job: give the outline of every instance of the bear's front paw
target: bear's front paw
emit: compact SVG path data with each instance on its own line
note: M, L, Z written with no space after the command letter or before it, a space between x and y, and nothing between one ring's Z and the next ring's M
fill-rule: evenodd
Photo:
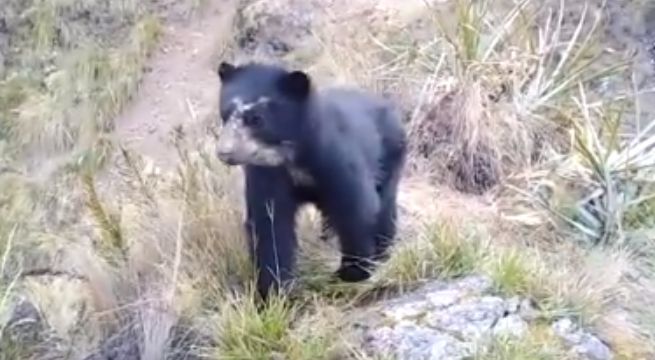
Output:
M355 263L348 264L342 264L340 268L337 270L336 274L338 278L345 282L360 282L366 280L370 278L371 274L367 268L363 264Z

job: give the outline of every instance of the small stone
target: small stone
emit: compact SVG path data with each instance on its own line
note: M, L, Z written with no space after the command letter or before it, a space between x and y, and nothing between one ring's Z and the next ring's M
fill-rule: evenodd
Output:
M578 354L583 356L590 360L611 360L613 357L612 353L608 346L604 344L601 340L594 336L589 334L584 334L582 340L580 344L573 347L572 350Z
M564 339L566 343L570 346L572 351L585 358L591 360L611 360L613 357L611 349L597 337L581 329L569 318L565 318L559 320L552 325L554 333Z
M503 318L498 321L493 330L494 335L498 336L521 337L527 332L528 328L527 323L518 315L514 314Z
M506 301L506 310L508 314L514 314L520 311L521 301L519 297L513 297L507 300Z
M529 322L536 320L539 316L539 312L533 305L532 301L529 299L523 299L520 304L519 310L518 312L522 319Z
M553 331L559 336L563 337L567 334L572 332L576 330L576 328L574 324L571 319L567 318L563 318L555 322L552 326Z
M552 325L552 328L555 334L567 341L571 345L578 344L581 340L581 335L578 329L577 324L576 326L570 318L564 318L559 320Z

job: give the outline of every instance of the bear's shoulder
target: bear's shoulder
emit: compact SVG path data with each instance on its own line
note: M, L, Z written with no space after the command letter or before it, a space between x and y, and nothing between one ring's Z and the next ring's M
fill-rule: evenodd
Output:
M378 133L397 133L398 136L402 136L403 131L400 118L400 111L393 101L369 91L354 87L327 87L317 91L316 95L323 121L331 123L343 129L348 128L355 132Z

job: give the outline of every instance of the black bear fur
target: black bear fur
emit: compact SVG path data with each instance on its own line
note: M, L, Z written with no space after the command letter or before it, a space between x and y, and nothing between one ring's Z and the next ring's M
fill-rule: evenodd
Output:
M226 164L243 166L245 171L246 220L245 227L248 233L250 253L257 270L257 290L264 299L273 288L277 289L294 277L297 243L295 228L296 213L303 204L314 204L321 213L330 229L338 236L342 255L341 264L335 275L343 281L356 282L368 279L376 263L385 259L396 235L397 194L406 155L406 135L397 112L389 101L354 89L332 87L318 92L308 74L301 71L291 71L278 66L255 63L238 66L223 61L217 70L221 81L220 110L223 129L218 139L217 155Z

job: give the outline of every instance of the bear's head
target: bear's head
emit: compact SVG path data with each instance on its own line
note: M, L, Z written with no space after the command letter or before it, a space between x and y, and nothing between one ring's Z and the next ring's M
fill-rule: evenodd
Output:
M238 66L222 61L217 70L221 83L221 91L219 103L220 116L223 122L217 145L217 155L221 161L229 165L279 166L293 159L295 146L302 140L302 125L305 118L309 101L312 91L312 85L308 75L301 71L289 71L277 66L258 64L250 64Z

